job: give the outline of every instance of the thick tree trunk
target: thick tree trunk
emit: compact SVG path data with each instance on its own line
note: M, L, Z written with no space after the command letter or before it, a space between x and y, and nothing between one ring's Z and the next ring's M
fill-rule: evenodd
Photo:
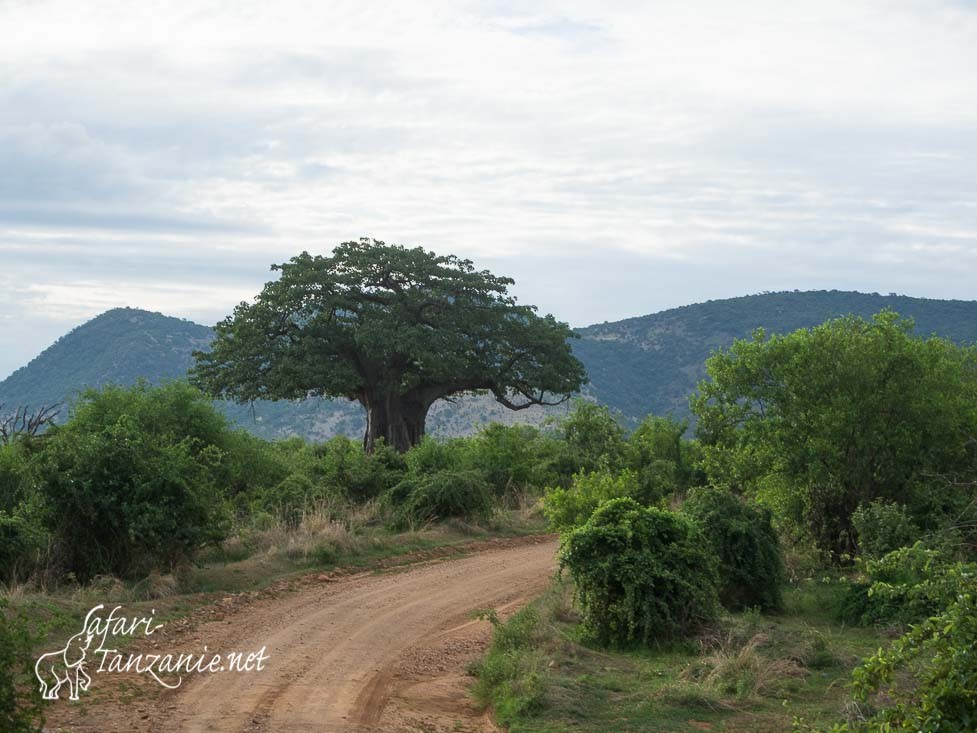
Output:
M402 453L408 450L422 439L425 433L426 416L430 405L397 395L371 394L361 400L367 412L367 424L364 439L364 448L367 453L372 453L381 438L387 445Z

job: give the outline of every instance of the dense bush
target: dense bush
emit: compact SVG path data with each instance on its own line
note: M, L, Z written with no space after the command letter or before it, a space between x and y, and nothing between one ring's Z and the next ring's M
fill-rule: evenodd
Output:
M31 451L27 451L27 441L20 440L8 445L0 445L0 582L11 582L27 578L34 569L38 558L48 544L48 535L42 524L42 504L35 487L34 468L31 462Z
M486 427L475 437L468 439L468 450L465 459L468 466L483 473L496 496L503 497L531 490L538 490L559 480L557 465L559 444L533 427L521 425L507 426L495 423Z
M262 492L258 508L269 513L283 521L287 526L294 527L298 525L306 511L311 504L315 493L315 488L310 479L302 474L293 474L288 476L272 488Z
M28 577L36 564L38 556L42 553L48 542L48 535L38 523L18 514L9 515L0 510L0 582L7 583Z
M879 558L890 552L912 544L919 538L920 530L908 515L904 506L898 504L877 500L869 504L863 504L852 514L852 523L856 531L859 550L862 555L869 558Z
M35 633L24 613L11 608L6 599L0 597L0 729L6 733L36 733L43 729L43 709L39 689L34 672L33 644L36 640Z
M698 488L692 490L681 510L696 521L702 530L703 537L718 558L720 580L719 593L722 604L732 611L757 606L764 610L776 610L783 606L782 588L785 581L785 569L779 539L772 525L770 512L725 490L716 488Z
M714 483L730 486L748 494L764 494L765 503L778 508L781 522L803 528L822 550L841 562L856 553L858 537L851 519L857 508L878 499L942 513L932 502L934 476L973 477L977 469L974 452L968 448L968 438L977 434L977 347L960 347L946 339L915 337L911 322L901 320L892 312L883 312L870 321L849 316L782 336L757 332L752 340L742 340L707 360L708 378L692 401L699 436L705 447L705 464ZM967 503L973 495L959 484L943 485L941 494L959 494L942 502L948 507ZM916 514L912 517L921 527L940 518Z
M6 445L0 444L0 511L13 512L30 491L30 464L23 448L19 443Z
M572 413L559 424L560 434L564 442L561 472L567 475L582 472L592 472L601 469L616 469L625 466L628 450L624 430L619 422L611 413L608 407L585 401L578 400Z
M246 509L248 496L252 493L277 484L293 473L293 455L307 450L305 441L282 441L278 443L270 443L242 430L228 432L221 437L220 446L223 452L222 460L217 468L218 480L224 493L238 503L240 509Z
M912 624L942 612L962 593L969 592L977 577L977 565L952 561L943 550L926 547L921 541L911 546L900 548L876 560L870 560L863 563L865 579L850 585L839 609L840 618L846 622L862 625Z
M627 470L615 474L605 469L599 471L575 474L570 488L555 487L547 489L543 500L543 512L553 528L560 532L564 532L584 524L601 504L610 499L626 497L635 497L639 489L637 476L633 471Z
M977 586L972 575L965 590L942 612L925 620L899 639L888 649L881 650L853 672L853 686L857 697L861 702L880 700L884 706L867 720L835 726L834 733L872 733L876 731L946 733L977 730Z
M715 619L718 611L716 560L695 523L682 515L653 507L643 507L631 498L609 500L599 508L584 525L572 531L564 538L561 553L561 567L568 569L573 578L584 614L584 626L601 644L624 644L635 641L654 643L678 638Z
M351 501L363 501L377 497L390 489L402 479L407 469L405 457L379 440L372 454L365 453L361 443L342 436L338 436L315 448L318 463L312 467L313 478L329 492L344 496Z
M228 429L209 402L187 386L178 383L155 389L142 386L129 390L115 388L85 394L66 425L52 432L45 446L38 473L39 486L47 503L47 524L56 539L65 568L84 580L100 573L132 576L160 567L167 568L191 556L198 547L221 538L225 527L221 488L218 483L222 451L219 446Z
M473 470L461 471L444 470L428 475L412 475L402 481L384 496L384 504L391 511L394 525L400 527L411 526L450 517L477 520L484 520L491 516L494 506L491 488L481 473Z
M687 422L668 417L648 415L628 438L628 463L638 473L639 491L637 498L645 504L651 504L678 493L682 493L690 487L704 483L705 477L699 467L701 450L697 443L684 439L688 426Z

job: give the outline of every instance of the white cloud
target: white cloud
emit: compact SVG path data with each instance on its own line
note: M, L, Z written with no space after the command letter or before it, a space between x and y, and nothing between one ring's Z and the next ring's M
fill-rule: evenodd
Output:
M0 2L0 272L17 284L22 302L1 304L0 376L37 349L8 324L34 321L49 341L97 309L123 303L209 320L261 286L269 263L363 235L460 253L517 277L518 295L576 324L634 315L699 299L767 289L845 287L946 297L973 297L977 220L977 11L961 2L728 2L454 2L187 2L166 6L135 2L8 2Z

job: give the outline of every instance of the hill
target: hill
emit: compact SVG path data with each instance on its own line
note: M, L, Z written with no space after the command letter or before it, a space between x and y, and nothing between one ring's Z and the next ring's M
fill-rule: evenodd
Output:
M634 318L577 329L580 337L572 346L591 376L588 395L620 412L632 424L648 413L687 415L687 399L704 373L704 361L713 350L730 345L734 339L747 337L757 327L781 333L815 325L827 319L850 313L867 317L887 307L915 320L918 333L943 335L962 343L977 343L977 303L834 291L768 293L701 303ZM114 309L71 331L25 366L0 383L0 405L37 405L68 401L83 388L111 383L131 384L141 377L154 383L183 377L192 362L191 352L209 345L212 329L188 321L135 309ZM363 415L359 406L349 402L314 399L301 402L257 403L253 407L221 403L221 407L234 422L268 438L299 434L318 439L339 433L359 437L363 428ZM433 434L452 435L469 433L489 420L538 422L549 414L566 412L564 408L513 413L486 397L469 397L455 404L439 403L432 412L429 424Z
M192 351L207 348L213 337L213 329L188 321L138 309L121 308L108 311L66 334L29 363L0 383L0 406L5 405L8 410L21 405L37 406L59 403L69 404L83 389L111 384L130 385L143 378L153 384L184 378L193 361ZM364 428L364 416L360 405L346 401L315 398L299 402L257 402L252 406L218 401L219 408L234 422L263 437L274 438L301 435L321 440L339 433L359 438ZM485 398L468 397L455 404L440 403L431 411L430 428L432 433L444 435L468 434L489 421L512 422L515 415L494 401ZM519 419L539 422L546 413L542 410L532 409L519 414Z
M737 338L748 338L758 326L770 333L785 333L814 326L830 318L851 314L868 318L886 308L915 320L917 334L935 334L966 344L977 343L977 301L941 300L829 290L823 291L765 293L684 306L645 316L578 329L581 338L573 347L588 369L593 397L633 419L649 413L687 415L687 400L705 374L703 361L716 349L729 346Z

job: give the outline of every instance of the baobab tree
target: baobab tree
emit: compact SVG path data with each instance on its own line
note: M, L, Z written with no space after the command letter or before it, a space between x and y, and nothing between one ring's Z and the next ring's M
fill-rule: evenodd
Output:
M550 315L538 316L535 307L519 304L506 290L515 281L475 268L471 261L366 239L339 244L329 257L302 253L284 264L271 266L280 278L267 283L253 302L243 302L215 328L217 336L210 351L196 353L192 381L211 395L244 403L256 400L300 399L316 395L358 401L368 414L363 447L371 452L379 439L402 452L423 438L428 411L436 401L464 393L489 393L509 409L522 410L534 405L557 405L567 400L586 381L583 366L573 355L568 340L575 336L569 327Z

